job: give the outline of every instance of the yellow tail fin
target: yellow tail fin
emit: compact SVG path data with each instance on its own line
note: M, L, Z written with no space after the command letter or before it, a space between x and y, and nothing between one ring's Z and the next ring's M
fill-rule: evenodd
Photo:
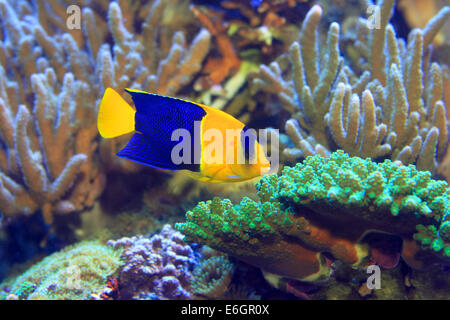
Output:
M107 88L102 99L99 109L97 121L97 126L100 133L103 138L113 138L131 132L135 130L135 111L117 92L110 88Z

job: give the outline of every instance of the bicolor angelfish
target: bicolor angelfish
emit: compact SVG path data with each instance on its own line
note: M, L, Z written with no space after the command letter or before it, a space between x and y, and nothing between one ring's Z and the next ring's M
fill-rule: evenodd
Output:
M248 180L262 175L268 172L270 168L270 164L253 130L249 130L244 124L230 115L218 109L190 101L150 93L138 90L125 89L132 97L135 108L130 105L113 89L107 88L99 108L97 123L98 129L103 138L114 138L128 133L135 132L129 142L117 155L130 160L156 168L168 170L183 170L190 176L206 182L235 182Z

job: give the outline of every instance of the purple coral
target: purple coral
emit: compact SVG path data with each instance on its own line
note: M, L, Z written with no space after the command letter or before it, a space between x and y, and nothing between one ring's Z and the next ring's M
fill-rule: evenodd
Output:
M190 282L192 277L191 270L195 263L194 253L191 247L183 242L183 235L167 224L163 228L161 232L149 238L142 236L136 236L131 238L125 237L115 241L113 239L107 243L115 248L123 248L124 250L121 256L125 263L120 272L119 278L121 297L127 299L188 299L192 296L192 292Z

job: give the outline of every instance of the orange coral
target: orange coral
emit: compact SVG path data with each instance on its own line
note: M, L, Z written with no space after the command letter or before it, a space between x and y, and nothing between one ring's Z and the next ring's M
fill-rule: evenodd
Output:
M218 50L221 54L221 58L216 58L210 57L207 62L203 70L204 73L208 74L208 80L214 85L220 84L224 79L238 71L240 66L241 61L236 53L232 42L227 33L227 27L225 26L219 13L208 9L204 9L205 12L194 6L193 5L192 11L208 30L215 39Z

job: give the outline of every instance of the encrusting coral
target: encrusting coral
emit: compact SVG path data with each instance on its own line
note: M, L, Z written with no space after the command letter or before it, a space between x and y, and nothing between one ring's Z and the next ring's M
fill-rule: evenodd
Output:
M48 300L62 300L66 299L75 300L85 300L89 299L90 295L96 293L102 288L107 277L113 274L118 270L119 266L123 264L120 259L121 250L117 250L105 245L95 242L82 242L73 246L69 246L58 252L52 254L34 265L21 275L13 280L9 290L10 294L9 299Z
M186 240L207 245L213 248L230 254L246 262L262 268L268 281L274 284L273 275L307 281L325 280L329 278L331 270L327 262L328 258L337 259L355 267L363 266L368 258L384 249L372 247L373 239L388 234L397 236L403 240L401 256L411 267L420 268L437 263L449 264L450 260L450 243L448 205L449 192L446 181L432 180L429 172L419 171L412 165L399 165L388 160L378 164L370 160L352 157L340 150L325 158L319 155L307 157L305 161L293 167L285 167L281 175L265 175L256 186L260 203L244 197L239 206L233 206L229 200L216 198L199 204L186 214L187 222L176 224L175 228L186 235Z
M339 45L340 26L336 23L331 24L328 32L326 49L321 50L318 27L322 14L322 8L316 5L308 13L302 25L299 40L292 45L288 56L283 57L267 66L261 65L259 76L252 80L254 93L262 90L277 95L284 109L291 113L292 118L286 122L285 130L296 147L283 149L284 156L294 160L316 154L327 155L338 147L353 155L376 158L385 157L400 161L404 164L416 163L419 169L435 171L437 165L436 161L444 156L448 141L448 125L443 93L443 72L439 64L429 62L431 41L450 15L450 7L444 7L428 24L424 29L415 29L410 33L407 44L401 39L397 39L393 26L388 24L395 0L382 0L377 3L380 9L380 26L374 29L370 25L375 22L360 18L354 46L358 54L353 53L349 62L341 56ZM287 59L291 68L285 71L279 61Z

